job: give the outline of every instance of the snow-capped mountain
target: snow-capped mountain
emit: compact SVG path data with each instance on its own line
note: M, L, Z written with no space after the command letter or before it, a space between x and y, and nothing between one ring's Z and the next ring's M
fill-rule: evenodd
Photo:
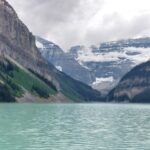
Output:
M110 42L102 43L98 46L92 46L88 47L84 46L75 46L71 48L68 52L68 55L70 55L77 60L80 64L81 65L87 69L91 70L93 72L95 79L92 84L93 87L100 90L102 92L106 93L117 84L120 79L129 71L135 66L139 64L148 60L149 60L150 56L150 38L140 38L138 39L132 39L116 41Z
M59 46L53 43L43 39L37 36L36 40L37 46L44 57L50 62L55 65L57 69L66 73L72 77L89 85L90 85L96 89L100 90L103 94L107 94L109 90L110 90L116 86L121 78L129 71L134 67L139 64L146 61L150 59L150 38L145 38L131 39L116 41L102 43L97 46L93 45L89 47L83 46L75 46L70 48L67 53L62 50Z
M59 70L66 73L67 74L75 79L83 82L84 83L88 84L92 84L94 79L94 76L92 72L88 69L87 69L79 64L76 60L66 53L57 45L53 43L39 37L36 37L36 44L39 50L45 59L49 61L51 63Z

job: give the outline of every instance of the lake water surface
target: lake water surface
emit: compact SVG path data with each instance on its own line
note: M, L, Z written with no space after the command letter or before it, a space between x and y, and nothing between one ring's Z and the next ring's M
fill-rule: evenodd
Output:
M150 150L150 105L144 105L112 104L64 104L60 105L56 104L0 104L0 150Z

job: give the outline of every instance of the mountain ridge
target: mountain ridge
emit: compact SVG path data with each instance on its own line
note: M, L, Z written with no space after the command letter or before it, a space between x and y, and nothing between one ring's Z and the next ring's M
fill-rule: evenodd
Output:
M121 79L119 83L108 95L108 101L122 102L139 103L149 103L150 101L150 65L150 61L145 62L135 67L130 71Z
M30 72L35 76L49 85L49 82L55 86L57 90L58 94L53 97L55 98L55 101L57 101L57 95L62 95L58 97L61 101L61 97L64 99L70 99L70 101L90 101L95 100L99 101L101 97L101 95L98 91L94 90L88 86L84 85L84 84L77 81L58 71L52 64L46 61L38 50L35 44L35 38L32 33L28 30L27 26L19 19L16 13L13 8L11 10L11 6L5 0L1 0L0 3L0 56L4 57L5 59L10 58L13 60L12 65L14 61L16 62L22 67L33 72ZM18 86L22 86L22 81L23 83L24 85L24 81L21 80L21 85L19 81L20 79L19 73L23 74L24 77L32 78L29 77L30 73L24 73L15 71L15 75L19 78L14 82L19 82ZM37 92L42 94L46 94L42 89L38 89L41 87L35 87L33 84L33 90ZM74 87L73 84L76 84L83 93L83 94ZM68 84L61 82L65 79L65 80ZM67 92L69 92L70 90L70 94L68 98ZM9 77L9 74L6 74L8 77L13 79L12 77ZM27 82L25 85L31 81L26 81ZM31 89L31 84L30 86L30 91ZM12 76L14 75L13 73Z

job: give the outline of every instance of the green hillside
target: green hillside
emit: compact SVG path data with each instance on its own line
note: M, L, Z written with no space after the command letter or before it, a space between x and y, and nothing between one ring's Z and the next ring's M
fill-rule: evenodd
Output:
M26 90L32 94L43 98L47 98L51 95L55 95L57 92L56 87L49 81L43 79L42 77L40 78L35 74L32 72L25 69L19 67L8 60L4 59L0 59L0 102L14 102L17 100L14 98L18 97L22 97Z

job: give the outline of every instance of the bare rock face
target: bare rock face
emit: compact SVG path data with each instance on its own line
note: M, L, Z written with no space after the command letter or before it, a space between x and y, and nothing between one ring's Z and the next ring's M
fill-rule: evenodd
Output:
M51 77L48 71L47 66L47 62L43 59L41 55L38 51L35 44L35 39L31 32L28 29L22 22L18 17L16 13L12 7L4 0L0 0L0 54L3 55L7 55L19 62L22 65L27 68L31 69L40 74L46 76L46 78L51 79Z
M150 61L147 62L142 64L134 68L128 73L124 76L116 88L115 88L110 92L108 97L109 101L124 102L129 102L136 103L134 102L141 103L149 103L150 101Z

